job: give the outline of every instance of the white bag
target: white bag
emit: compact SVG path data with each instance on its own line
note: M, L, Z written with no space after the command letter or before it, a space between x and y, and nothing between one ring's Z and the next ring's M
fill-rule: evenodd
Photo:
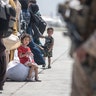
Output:
M6 50L10 50L18 48L20 45L21 44L19 39L18 36L11 34L9 37L5 38L3 38L3 41L6 48Z
M30 67L27 67L20 63L14 60L15 61L11 61L8 65L7 72L6 74L7 78L8 78L15 81L22 81L26 80L27 76L28 76L29 68ZM35 73L33 71L32 76L33 77L34 77Z

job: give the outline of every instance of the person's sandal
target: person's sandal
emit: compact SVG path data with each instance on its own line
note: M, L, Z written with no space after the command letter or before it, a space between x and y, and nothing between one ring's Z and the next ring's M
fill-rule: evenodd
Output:
M37 79L34 80L37 82L41 82L41 80Z
M52 66L48 65L48 69L52 68L50 67Z
M3 86L1 86L0 89L0 91L3 90Z
M34 82L33 78L26 78L26 81L29 82Z

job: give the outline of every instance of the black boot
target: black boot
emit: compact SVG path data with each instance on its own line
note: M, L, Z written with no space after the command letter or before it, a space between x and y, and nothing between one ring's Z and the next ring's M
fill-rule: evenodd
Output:
M3 90L3 86L0 86L0 90Z

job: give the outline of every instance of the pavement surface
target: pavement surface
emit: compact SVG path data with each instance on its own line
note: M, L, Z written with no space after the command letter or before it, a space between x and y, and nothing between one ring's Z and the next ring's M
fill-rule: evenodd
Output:
M41 82L15 82L9 81L11 82L5 82L4 89L0 95L1 96L70 96L71 90L71 82L72 68L73 62L72 64L73 60L70 57L68 53L70 48L70 41L68 37L65 37L61 34L63 34L63 31L62 30L58 31L55 30L53 36L55 41L52 60L52 68L50 69L42 69L42 67L43 66L39 65L39 78L43 81ZM43 41L42 42L43 44Z

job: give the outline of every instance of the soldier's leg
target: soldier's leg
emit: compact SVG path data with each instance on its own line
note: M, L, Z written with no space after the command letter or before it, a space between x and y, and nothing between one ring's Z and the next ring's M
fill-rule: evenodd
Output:
M80 62L75 62L73 66L73 70L72 79L72 89L71 96L93 96L92 93L91 85L90 82L89 78L90 78L84 69L82 65L83 64L78 63Z

